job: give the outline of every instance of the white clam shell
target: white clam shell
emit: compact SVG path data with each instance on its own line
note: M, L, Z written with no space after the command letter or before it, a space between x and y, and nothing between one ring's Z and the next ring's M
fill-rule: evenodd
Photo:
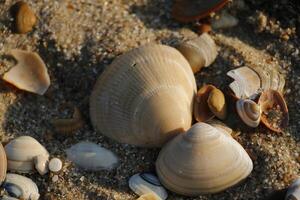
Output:
M58 158L52 158L49 162L49 170L53 172L59 172L62 168L63 164L61 160Z
M244 123L251 127L256 127L259 125L261 117L261 109L260 105L259 105L253 101L248 99L239 99L236 103L236 105L237 113Z
M92 123L96 130L113 139L119 142L124 143L147 147L161 146L171 138L187 129L191 126L193 98L196 92L196 82L189 64L179 51L174 48L163 45L150 44L132 50L116 58L111 65L106 68L97 81L90 99L90 114Z
M118 163L118 158L113 152L98 145L90 142L80 142L68 149L66 151L68 159L75 163L78 166L87 170L95 171L104 169L108 170L112 169L116 167Z
M137 195L141 196L145 194L152 193L156 194L159 197L163 200L167 199L168 195L167 191L166 190L161 184L157 177L152 173L140 173L132 176L129 180L129 186L133 192L134 191Z
M21 198L25 200L38 200L40 195L39 194L38 188L36 184L30 179L26 177L20 175L8 173L3 187L9 192L13 192L12 188L15 188L22 193L21 194L18 198Z
M199 122L195 124L184 134L179 135L168 143L161 151L156 162L156 170L161 183L168 189L176 193L188 196L196 196L201 194L216 193L224 190L240 182L248 176L253 169L253 165L251 159L241 145L228 134L217 129L208 124Z
M300 177L298 178L290 185L286 194L285 200L300 200Z

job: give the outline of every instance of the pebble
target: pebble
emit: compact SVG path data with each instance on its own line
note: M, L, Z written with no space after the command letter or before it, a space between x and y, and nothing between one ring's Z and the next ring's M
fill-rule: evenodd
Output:
M52 178L52 182L54 183L58 181L59 179L58 175L54 175Z

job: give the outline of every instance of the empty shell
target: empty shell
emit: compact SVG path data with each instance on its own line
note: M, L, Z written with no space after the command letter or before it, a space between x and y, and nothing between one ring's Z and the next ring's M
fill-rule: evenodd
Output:
M217 51L217 47L215 43L211 37L206 33L203 33L200 37L180 43L177 48L188 61L191 67L192 67L192 71L195 73L201 70L202 67L206 67L212 64L216 58L218 53Z
M220 119L225 119L227 114L227 109L225 99L225 97L222 91L216 88L211 91L207 100L207 103L210 109L214 114L215 115Z
M101 170L106 169L104 170L109 170L114 168L116 167L118 163L118 159L116 155L112 152L94 143L88 142L80 142L68 149L66 151L68 159L75 163L78 166L84 169L94 171Z
M220 131L228 134L229 135L233 134L232 133L232 129L222 122L218 120L213 119L208 121L207 122L207 123L215 128L220 130Z
M149 194L145 194L139 197L137 200L161 200L161 198L160 198L156 195L153 193L147 193Z
M238 19L235 17L231 15L227 12L223 11L225 12L221 12L220 16L218 16L218 19L214 18L211 23L212 28L215 29L221 29L230 28L236 26L238 23Z
M251 159L241 145L228 134L217 129L208 124L199 122L194 125L184 134L179 135L168 143L161 151L156 162L156 169L159 179L166 188L176 193L188 196L196 196L201 194L216 193L224 190L238 183L247 177L252 170L253 166Z
M32 31L32 30L35 25L37 21L37 18L35 14L29 6L28 4L22 1L18 1L12 8L15 16L15 28L17 33L26 33Z
M49 170L52 172L59 172L62 168L63 164L61 160L57 158L52 158L49 162Z
M251 127L256 127L259 125L261 117L261 109L260 105L249 99L239 99L236 103L236 105L237 113L244 123Z
M37 53L20 50L14 49L16 50L12 50L7 54L12 56L17 60L17 64L4 74L3 79L4 80L12 84L18 88L27 91L43 95L47 90L50 85L50 80L45 63Z
M7 166L7 161L6 154L1 142L0 143L0 186L4 180L6 176Z
M129 180L129 186L133 192L134 191L137 195L142 195L150 193L153 193L163 200L167 199L168 195L166 190L165 189L161 184L157 177L152 173L140 173L132 176Z
M286 194L285 200L300 200L300 178L298 178L290 185Z
M90 114L92 123L96 130L113 139L120 142L130 144L146 147L156 147L161 146L168 140L176 135L185 131L191 126L193 99L196 92L196 84L195 79L189 64L179 51L174 48L163 45L150 44L132 50L116 58L111 65L106 68L97 81L91 96L90 103Z

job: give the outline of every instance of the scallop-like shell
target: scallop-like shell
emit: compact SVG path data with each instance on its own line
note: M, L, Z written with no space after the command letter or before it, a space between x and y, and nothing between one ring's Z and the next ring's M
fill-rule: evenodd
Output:
M211 91L207 100L207 103L210 109L214 114L215 115L220 119L225 119L227 115L227 107L225 99L225 97L222 91L216 88Z
M14 49L9 52L8 55L12 56L17 60L17 64L4 74L3 79L4 80L12 84L18 88L27 91L43 95L47 90L50 85L50 80L45 63L37 53Z
M7 166L7 160L5 151L2 145L2 143L0 143L0 186L4 180L6 176Z
M15 27L17 32L20 33L26 33L32 31L32 30L35 25L37 21L37 18L35 14L28 4L22 1L20 1L16 3L13 8L15 13Z
M191 125L192 117L193 99L196 92L196 84L195 79L189 64L180 52L174 48L163 45L150 44L132 50L120 56L109 66L104 71L97 81L90 99L90 110L91 120L96 130L113 139L119 142L146 147L156 147L161 146L172 137L187 130Z
M237 113L244 123L251 127L256 127L259 125L261 117L261 106L253 101L249 99L239 99L236 103L236 105Z
M216 58L218 53L217 51L217 47L213 39L207 33L203 33L201 36L194 39L183 42L179 44L177 48L188 61L191 67L192 67L192 71L195 73L201 70L202 67L207 67L213 63Z
M300 200L300 178L298 178L290 185L286 194L285 200Z
M40 195L39 196L39 191L37 185L30 179L26 177L20 175L8 173L6 177L6 179L4 183L3 182L3 187L7 192L10 196L26 200L38 200Z
M78 166L84 169L92 171L103 170L109 170L115 168L118 164L118 158L114 153L109 150L102 147L94 143L88 142L80 142L68 149L66 151L68 159L75 163Z
M229 1L227 0L176 0L174 3L172 10L172 16L177 20L181 22L189 22L198 20L207 17L213 12L215 12L222 8Z
M5 151L7 156L8 164L8 170L21 172L24 173L33 171L35 167L34 166L34 158L37 156L42 155L48 157L49 157L49 153L48 152L38 141L33 138L29 136L21 136L9 142L5 147Z
M282 132L285 127L287 127L289 119L289 115L287 106L285 101L284 98L281 93L275 90L267 90L262 93L260 97L258 102L261 106L262 111L261 120L264 125L268 128L276 132Z
M193 125L191 129L184 134L179 135L168 143L161 151L156 162L156 169L159 179L166 188L176 193L188 196L196 196L202 194L213 193L217 193L237 184L247 177L251 173L253 166L251 159L241 145L229 135L205 123L200 122Z
M161 200L161 198L160 198L156 195L153 193L147 193L149 194L145 194L139 197L137 200Z
M129 186L133 192L134 191L137 195L142 195L150 193L153 193L163 200L167 199L168 195L168 194L166 190L161 184L157 177L152 173L140 173L132 176L129 180Z

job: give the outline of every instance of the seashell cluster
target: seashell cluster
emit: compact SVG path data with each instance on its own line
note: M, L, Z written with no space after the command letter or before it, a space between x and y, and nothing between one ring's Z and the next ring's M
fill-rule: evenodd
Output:
M161 146L167 141L178 134L183 132L190 127L192 120L193 99L196 92L196 83L190 65L181 53L174 48L163 45L150 44L132 50L120 56L113 61L111 65L107 67L97 81L92 93L90 101L90 115L92 123L96 130L117 141L123 143L146 147L157 147Z
M246 124L251 127L256 127L259 125L261 118L261 106L253 101L249 99L239 99L236 103L236 109L239 116L242 120Z
M297 178L289 187L285 197L285 200L300 200L300 178Z
M0 186L4 180L6 176L7 168L7 160L5 151L2 145L2 143L0 143Z
M224 190L239 183L249 175L252 170L253 166L251 159L241 145L236 141L225 131L215 128L208 124L199 122L195 124L184 134L179 135L168 143L160 152L156 162L156 169L159 179L166 188L176 193L189 196L196 196L201 194L216 193Z

